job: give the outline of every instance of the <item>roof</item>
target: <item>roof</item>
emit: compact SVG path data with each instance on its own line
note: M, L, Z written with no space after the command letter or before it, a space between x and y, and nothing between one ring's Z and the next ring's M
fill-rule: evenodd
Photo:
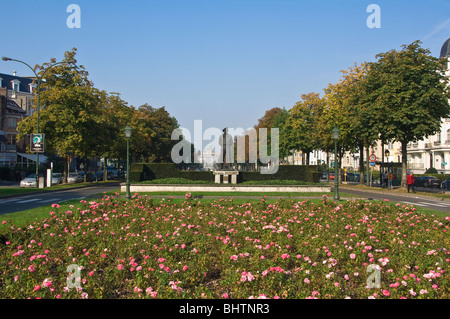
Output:
M450 57L450 38L448 38L444 43L441 49L440 58L445 58Z
M24 113L25 115L26 111L27 110L22 109L15 101L11 99L7 99L7 109L15 112Z
M19 92L30 93L29 83L30 84L34 83L33 82L33 78L16 76L7 74L0 73L0 77L2 80L1 87L4 87L8 89L8 90L12 90L13 89L11 80L12 81L17 79L20 83Z

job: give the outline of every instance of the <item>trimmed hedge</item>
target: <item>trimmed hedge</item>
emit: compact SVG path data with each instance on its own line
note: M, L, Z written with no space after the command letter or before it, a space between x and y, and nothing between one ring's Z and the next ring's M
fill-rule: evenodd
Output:
M174 163L136 163L131 165L130 176L130 181L134 183L148 180L170 178L181 178L193 180L201 180L210 182L214 182L214 176L212 171L179 171ZM313 183L319 183L321 175L316 165L309 166L289 165L281 165L276 174L262 174L259 172L240 172L238 176L238 182L253 181L276 180L295 180Z

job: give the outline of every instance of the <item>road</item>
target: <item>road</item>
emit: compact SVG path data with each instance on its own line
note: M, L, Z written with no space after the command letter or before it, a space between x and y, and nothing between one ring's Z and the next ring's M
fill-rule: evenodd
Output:
M382 200L387 199L387 200L401 203L410 204L420 207L428 208L450 213L450 201L441 199L435 197L423 195L419 195L412 193L401 194L388 191L372 190L363 190L355 189L350 187L340 186L339 189L342 192L348 193L354 195L354 198L360 198L378 200Z
M88 198L96 194L100 194L104 192L108 192L120 188L119 184L114 183L103 185L80 188L63 190L52 192L46 192L33 194L29 194L21 196L16 196L9 198L0 199L0 215L20 211L27 210L60 202L73 199L79 199Z

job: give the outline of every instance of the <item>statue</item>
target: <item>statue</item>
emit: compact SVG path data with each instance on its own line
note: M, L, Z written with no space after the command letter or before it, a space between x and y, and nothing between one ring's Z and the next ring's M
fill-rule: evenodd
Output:
M220 164L218 165L219 169L223 170L227 170L231 167L229 165L232 161L231 155L232 156L231 148L233 145L233 140L232 136L228 134L228 128L224 128L223 131L223 135L221 135L219 139L219 143L221 147L221 152L220 156L221 162L219 161Z

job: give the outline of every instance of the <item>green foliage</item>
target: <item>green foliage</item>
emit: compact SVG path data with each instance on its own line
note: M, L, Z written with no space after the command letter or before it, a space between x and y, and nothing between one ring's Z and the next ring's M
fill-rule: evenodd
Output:
M438 174L438 172L435 168L431 167L433 168L428 168L425 173L426 174Z

